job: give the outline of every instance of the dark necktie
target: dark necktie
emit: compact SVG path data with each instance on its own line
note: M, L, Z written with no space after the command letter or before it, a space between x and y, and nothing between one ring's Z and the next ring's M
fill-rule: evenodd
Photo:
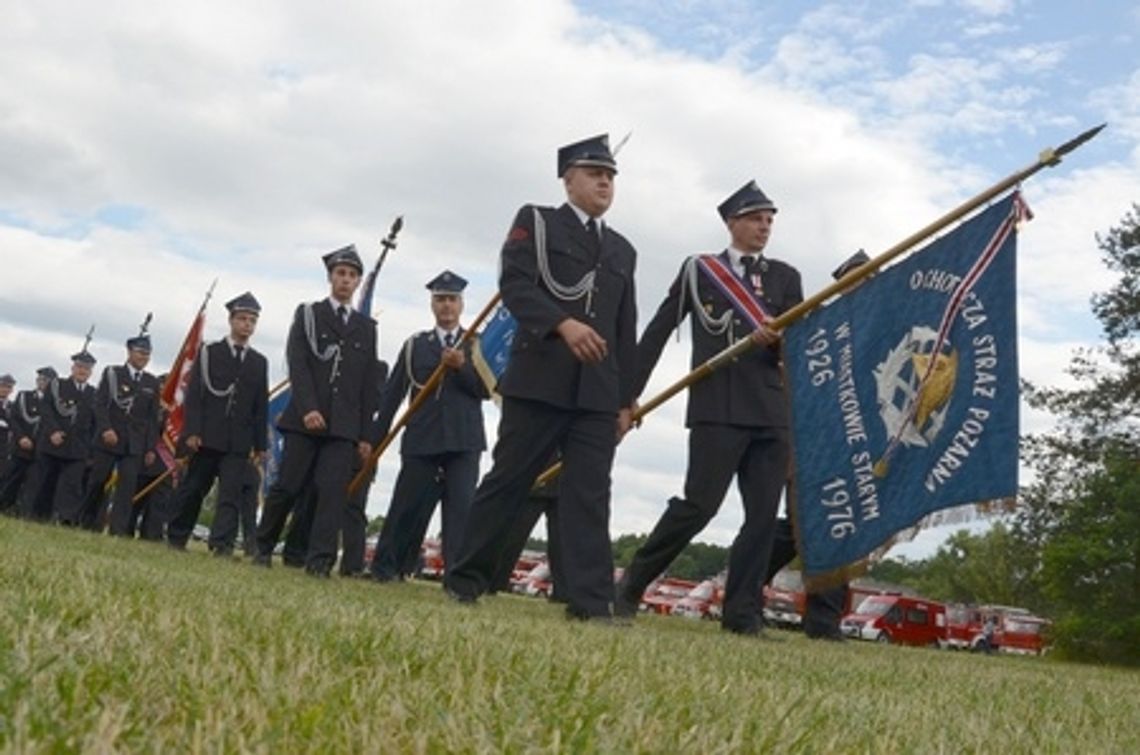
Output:
M141 376L141 370L136 370L132 372L132 377L133 383L137 386L140 380Z
M762 293L762 285L761 274L764 270L766 266L759 255L742 255L741 260L744 270L744 278L752 289L758 294Z
M347 324L349 315L346 305L338 305L337 312L343 324Z
M444 341L447 348L452 348L455 344L455 334L451 332L448 332L445 337Z
M243 359L244 351L244 346L235 344L234 349L234 353L236 358L240 363Z
M586 229L594 240L598 240L599 237L598 232L597 224L594 218L590 217L585 224Z

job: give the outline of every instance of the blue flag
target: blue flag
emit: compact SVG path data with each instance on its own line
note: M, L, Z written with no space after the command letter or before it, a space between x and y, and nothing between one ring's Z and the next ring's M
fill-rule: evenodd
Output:
M937 510L964 503L985 502L1017 491L1019 410L1015 296L1016 226L1028 213L1016 192L900 263L862 282L852 291L787 328L784 360L791 392L795 478L791 501L794 511L805 576L825 581L889 542L893 535Z
M473 348L472 353L474 366L487 388L494 396L497 383L506 369L510 356L510 350L517 327L517 322L505 306L500 305L480 334Z
M268 421L268 455L267 466L262 483L262 493L267 495L270 485L276 480L280 467L283 450L283 435L277 427L277 422L290 401L291 393L291 387L287 383L283 389L270 396L267 413Z

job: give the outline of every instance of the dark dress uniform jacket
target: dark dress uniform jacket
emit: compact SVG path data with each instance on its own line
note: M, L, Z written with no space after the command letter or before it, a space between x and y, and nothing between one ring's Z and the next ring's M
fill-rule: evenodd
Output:
M485 450L486 446L481 402L490 396L473 366L469 345L463 348L466 358L464 366L458 371L448 370L439 388L410 419L403 433L401 453L413 455L435 455L453 452ZM408 376L408 342L405 343L381 396L378 423L381 435L386 435L410 387L413 401L420 391L412 386ZM439 364L443 348L436 330L432 329L411 336L411 373L416 383L423 385Z
M702 423L757 427L787 427L789 420L778 348L757 347L690 387L686 423L688 427ZM695 368L729 346L727 333L714 336L708 333L694 314L684 265L642 336L638 345L636 392L638 396L643 390L670 334L685 315L692 321L691 367ZM764 307L774 318L803 300L800 275L794 268L777 260L765 258L769 269L762 274ZM734 307L702 271L697 270L699 299L705 310L715 319ZM738 341L754 331L748 320L735 313L731 330ZM730 265L728 253L724 251L719 256L725 265Z
M346 439L354 442L370 440L368 427L377 407L376 375L377 371L375 321L351 309L348 323L344 324L326 299L308 305L298 305L287 341L287 359L291 384L291 398L278 423L279 429L323 437ZM314 353L306 334L304 310L306 306L312 306L314 335L318 353L323 354L334 345L340 349L340 362L334 357L322 362ZM320 432L311 432L304 427L302 417L314 410L322 412L328 429Z
M35 390L27 390L19 393L9 408L10 421L12 426L12 456L30 460L34 458L34 450L24 450L19 447L18 441L23 438L30 438L34 445L39 436L39 417L45 401L38 397Z
M636 302L634 280L636 254L631 244L620 234L604 225L600 251L569 203L557 209L538 208L545 220L547 256L554 281L571 287L592 269L596 271L593 295L573 301L559 300L543 283L536 264L534 207L528 204L519 211L502 250L500 284L503 301L520 324L511 347L511 359L497 389L504 396L543 402L560 408L612 412L630 405L634 397L633 375L636 352ZM578 361L554 328L569 315L595 328L608 345L607 357L598 364L585 364Z
M45 453L55 457L72 460L86 460L90 454L95 429L94 407L96 390L85 382L80 389L71 378L55 378L48 389L43 404L37 449L39 453ZM58 447L51 444L50 437L56 430L65 433L64 443ZM73 408L77 411L70 419L63 416L60 410L67 411ZM54 394L58 392L58 407Z
M228 341L222 340L204 346L207 358L198 360L192 369L185 398L184 423L181 437L200 436L203 447L220 452L247 455L252 451L264 451L267 447L268 362L263 355L246 345L242 359L235 358ZM234 390L230 396L215 396L207 387L203 378L203 367L208 368L209 383L215 390L224 392L233 384Z
M141 455L155 448L158 438L158 422L161 387L156 377L148 372L143 371L137 383L131 378L131 369L124 365L115 365L105 369L95 396L94 410L96 418L96 447L120 455ZM113 447L108 447L99 436L108 429L114 430L118 437L118 443ZM128 408L119 406L120 401L125 403L129 401ZM115 390L115 396L111 396L111 390Z

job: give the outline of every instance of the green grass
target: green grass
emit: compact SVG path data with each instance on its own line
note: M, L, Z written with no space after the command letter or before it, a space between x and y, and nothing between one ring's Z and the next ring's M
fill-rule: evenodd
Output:
M531 598L500 595L472 608L454 605L432 584L377 585L355 580L318 581L278 566L266 573L243 563L0 519L0 746L10 751L277 752L931 752L1140 752L1140 674L1123 670L857 643L817 643L783 631L768 641L724 635L711 623L644 616L628 629L567 622L560 608Z

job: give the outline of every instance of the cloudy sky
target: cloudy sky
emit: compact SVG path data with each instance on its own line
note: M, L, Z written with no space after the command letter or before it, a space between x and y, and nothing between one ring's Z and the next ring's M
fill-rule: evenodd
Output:
M671 0L464 2L122 2L6 1L0 35L0 365L27 386L38 365L64 366L91 323L98 324L92 351L106 364L123 358L122 340L153 310L154 367L167 367L211 280L219 279L207 329L212 338L224 333L224 300L252 288L265 307L255 344L270 357L273 380L284 377L283 341L295 303L327 293L319 254L351 242L371 259L396 214L407 222L380 284L381 355L392 361L405 336L431 323L423 283L446 266L469 278L468 316L493 294L498 248L520 203L562 201L553 155L558 145L597 133L634 134L620 156L617 199L607 219L638 246L641 320L646 323L685 254L722 247L726 237L714 206L753 177L781 207L769 253L799 267L808 292L824 287L835 264L859 247L878 253L1057 143L1106 120L1110 128L1059 167L1034 177L1023 189L1038 217L1021 234L1019 306L1022 374L1033 380L1060 385L1071 350L1100 337L1087 301L1112 281L1100 262L1093 235L1114 225L1140 195L1140 2L1097 3L1094 11L1042 0L888 0L831 4ZM615 474L613 533L647 531L680 485L685 463L682 401L661 408L621 449ZM684 339L668 348L648 390L667 385L686 371L688 347ZM727 544L740 523L739 505L733 496L701 538ZM394 453L383 461L369 513L384 512L397 465ZM1046 419L1025 413L1023 429L1044 428ZM487 410L492 438L497 411Z

